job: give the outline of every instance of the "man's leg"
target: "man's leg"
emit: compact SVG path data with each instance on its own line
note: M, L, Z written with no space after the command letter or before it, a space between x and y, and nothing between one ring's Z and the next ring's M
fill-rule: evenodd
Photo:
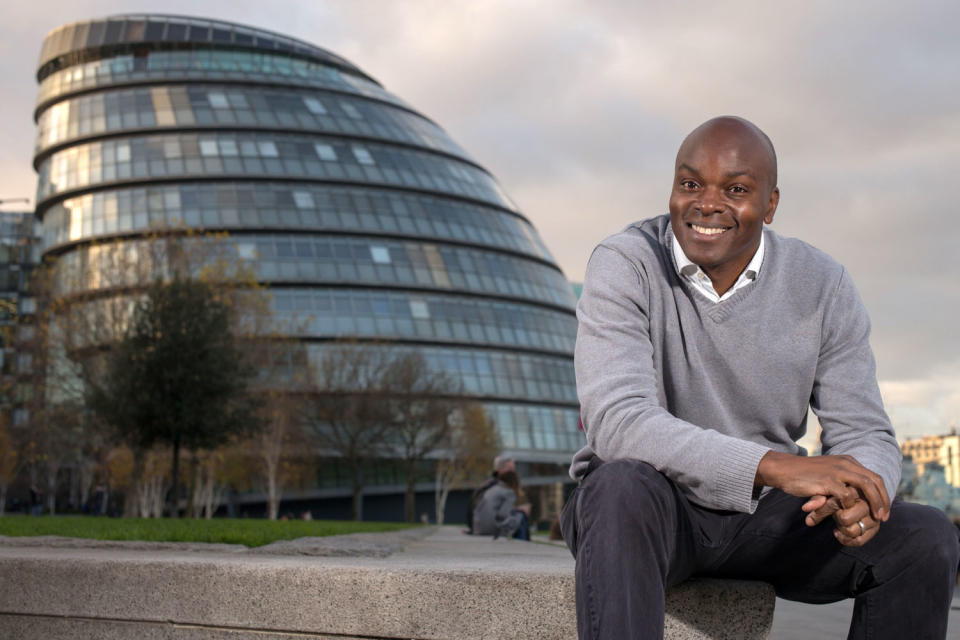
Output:
M845 547L834 539L832 518L812 528L806 526L800 506L806 500L775 491L762 499L755 515L736 518L732 540L706 572L710 575L764 580L773 584L781 598L813 603L824 603L852 597L856 600L849 638L944 638L960 556L957 529L940 510L897 500L893 504L889 521L882 524L876 536L862 547Z
M591 470L568 500L561 517L563 536L576 559L576 596L579 639L644 639L663 638L665 588L688 577L695 570L698 544L710 536L702 524L691 525L689 504L673 483L646 463L625 460L600 464Z

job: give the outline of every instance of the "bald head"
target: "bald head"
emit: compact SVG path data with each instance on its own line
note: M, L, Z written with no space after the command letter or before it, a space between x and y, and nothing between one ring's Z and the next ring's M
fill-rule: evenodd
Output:
M770 181L768 187L772 190L777 184L777 160L773 144L767 135L758 127L748 120L734 116L721 116L709 120L694 129L683 141L677 155L678 162L686 153L709 140L723 140L725 144L742 148L755 158L760 165L756 167L757 173L766 175Z

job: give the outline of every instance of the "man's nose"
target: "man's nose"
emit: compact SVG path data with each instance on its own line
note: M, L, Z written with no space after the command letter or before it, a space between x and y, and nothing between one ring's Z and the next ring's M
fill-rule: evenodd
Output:
M724 208L721 191L716 188L712 188L708 187L703 190L699 199L696 205L697 210L703 215L710 215L722 212Z

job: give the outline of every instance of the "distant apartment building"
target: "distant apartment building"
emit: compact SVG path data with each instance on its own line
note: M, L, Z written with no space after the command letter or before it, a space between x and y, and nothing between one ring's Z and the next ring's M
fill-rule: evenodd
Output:
M20 380L23 374L29 372L33 364L29 353L18 352L15 345L31 338L28 334L34 330L30 320L36 311L35 300L26 292L30 274L39 261L41 227L32 211L2 211L0 215L0 345L0 407L10 412L10 420L15 425L25 424L27 418L26 409L22 406L29 400L33 390L29 384Z
M909 456L915 465L919 476L923 476L929 465L937 464L942 468L946 482L954 487L960 487L960 437L955 430L949 434L937 436L927 436L917 439L906 440L900 444L904 457Z

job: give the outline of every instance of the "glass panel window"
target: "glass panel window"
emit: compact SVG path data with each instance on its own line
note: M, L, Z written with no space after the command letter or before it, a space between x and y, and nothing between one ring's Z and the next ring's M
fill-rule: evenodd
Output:
M229 94L228 99L231 106L235 108L241 109L245 109L250 108L246 98L242 93L238 93L234 92L234 93Z
M294 200L298 208L314 208L315 205L313 197L311 193L306 191L293 191L293 196Z
M366 148L356 145L352 147L353 154L359 164L371 165L375 164L374 159Z
M201 154L205 156L218 156L218 148L217 144L215 140L202 140L199 142Z
M388 248L383 246L371 246L370 250L373 261L380 264L389 264L391 261L390 254Z
M341 106L344 111L350 118L357 119L362 119L362 116L355 106L349 103L345 102L340 102Z
M226 96L224 93L214 92L209 92L208 95L208 99L211 107L216 108L228 108L229 104Z
M242 259L254 259L256 256L256 245L253 243L238 243L237 248L238 256Z
M220 148L222 155L227 156L238 156L238 148L234 140L225 140L220 140Z
M327 113L326 109L322 103L318 99L310 97L304 97L303 100L304 104L311 113L323 115Z
M260 141L258 144L259 151L261 156L266 157L280 157L275 143L271 141Z
M330 161L337 161L337 156L333 146L318 143L314 145L317 155L321 160Z
M427 304L424 300L412 299L409 302L410 309L412 317L418 319L430 319L430 314L429 309Z

